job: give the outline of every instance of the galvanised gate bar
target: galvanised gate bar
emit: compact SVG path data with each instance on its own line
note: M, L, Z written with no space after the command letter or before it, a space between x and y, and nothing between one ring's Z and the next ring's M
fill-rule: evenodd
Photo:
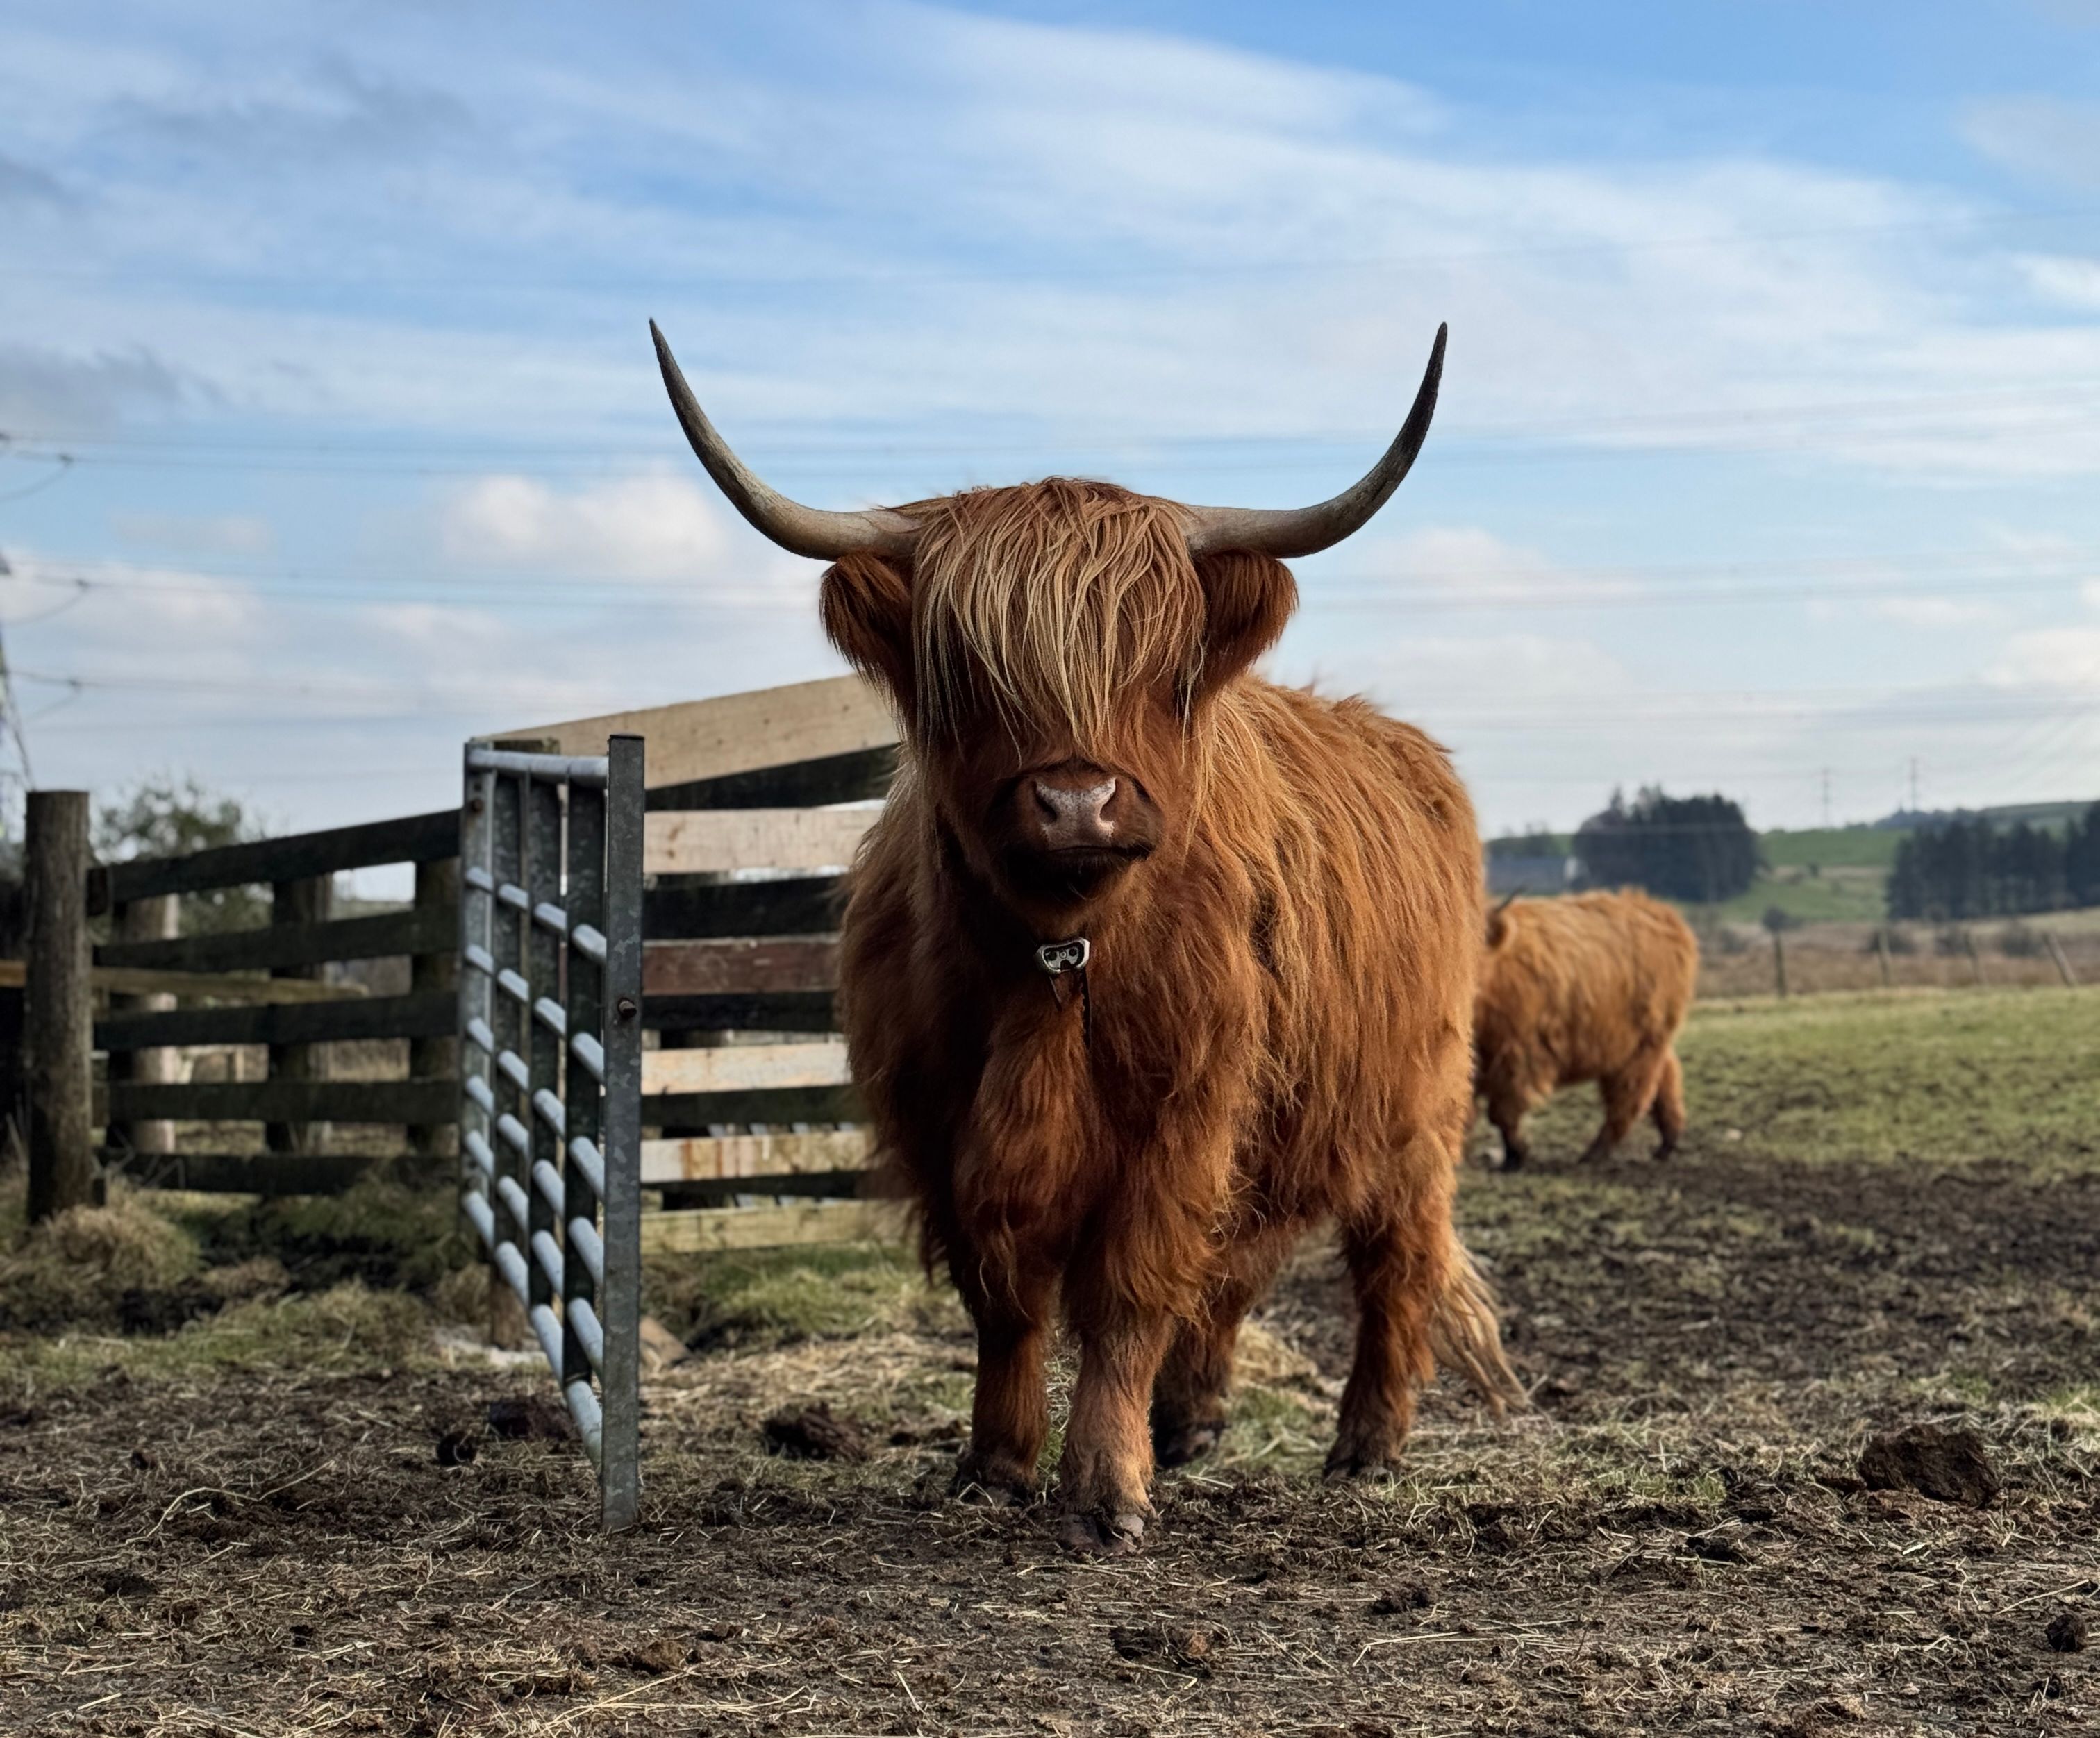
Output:
M644 743L638 735L612 735L603 758L517 752L469 744L461 827L461 1141L465 1211L479 1233L497 1277L517 1295L561 1387L599 1479L604 1527L613 1531L633 1524L638 1507L639 1202Z

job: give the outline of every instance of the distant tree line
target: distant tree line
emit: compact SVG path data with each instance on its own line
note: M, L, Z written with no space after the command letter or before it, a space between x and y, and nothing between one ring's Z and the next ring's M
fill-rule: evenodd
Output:
M1737 803L1718 795L1671 799L1656 787L1641 789L1630 804L1617 791L1607 808L1583 823L1573 841L1583 887L1609 889L1631 884L1665 898L1688 902L1718 903L1748 890L1759 867L1758 841Z
M1890 918L1945 921L2032 913L2100 903L2100 803L2096 803L2060 832L2023 822L2001 830L1983 817L1961 818L1912 832L1899 846L1887 884L1887 910Z

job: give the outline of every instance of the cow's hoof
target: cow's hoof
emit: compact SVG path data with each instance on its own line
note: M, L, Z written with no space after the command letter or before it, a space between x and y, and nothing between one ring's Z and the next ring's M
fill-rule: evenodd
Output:
M1158 1467L1169 1468L1185 1465L1208 1455L1217 1448L1227 1427L1223 1421L1210 1420L1156 1427L1154 1433L1154 1459Z
M995 1455L981 1455L968 1450L958 1461L952 1486L953 1493L962 1502L996 1507L1026 1506L1035 1500L1039 1492L1031 1476L1013 1462Z
M1522 1148L1505 1148L1501 1168L1503 1171L1515 1171L1524 1168L1529 1160L1527 1150Z
M1325 1478L1330 1483L1352 1482L1389 1482L1396 1476L1397 1451L1368 1447L1358 1447L1339 1442L1330 1451L1325 1464Z
M1144 1515L1135 1511L1125 1511L1111 1515L1072 1511L1061 1516L1057 1525L1057 1541L1061 1548L1077 1555L1115 1557L1132 1554L1140 1549L1145 1527Z

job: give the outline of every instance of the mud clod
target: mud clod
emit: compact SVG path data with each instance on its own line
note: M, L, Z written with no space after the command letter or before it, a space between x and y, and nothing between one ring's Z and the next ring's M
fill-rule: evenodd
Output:
M1368 1610L1372 1616L1396 1616L1429 1609L1436 1604L1436 1590L1426 1581L1414 1581L1398 1583L1382 1593L1370 1603Z
M575 1428L565 1409L538 1396L505 1397L490 1401L487 1409L487 1423L491 1432L506 1440L562 1441L573 1439Z
M865 1436L856 1422L835 1415L827 1403L820 1402L814 1405L788 1409L770 1416L762 1424L762 1433L770 1453L796 1459L855 1462L867 1459L868 1450Z
M1146 1664L1162 1665L1207 1677L1228 1644L1228 1639L1222 1632L1209 1629L1150 1625L1111 1627L1110 1639L1116 1653L1123 1658Z
M438 1438L435 1447L435 1458L438 1465L443 1467L462 1467L474 1462L479 1452L479 1439L478 1433L463 1427L447 1430Z
M668 1634L660 1634L649 1639L625 1655L620 1662L633 1669L654 1675L663 1675L679 1670L688 1663L691 1652L685 1643Z
M2045 1638L2051 1651L2064 1653L2083 1652L2088 1645L2088 1626L2083 1614L2072 1609L2058 1612L2047 1626Z
M2002 1484L1979 1436L1973 1430L1921 1424L1872 1439L1860 1457L1857 1471L1868 1488L1878 1490L1911 1489L1936 1501L1979 1508L1987 1506L1999 1496Z

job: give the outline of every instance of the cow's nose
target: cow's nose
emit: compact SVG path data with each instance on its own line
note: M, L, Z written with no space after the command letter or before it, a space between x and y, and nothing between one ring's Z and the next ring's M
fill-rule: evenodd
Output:
M1106 846L1116 840L1116 824L1105 813L1118 789L1117 780L1110 779L1089 787L1076 788L1036 779L1032 785L1044 844L1052 849Z

